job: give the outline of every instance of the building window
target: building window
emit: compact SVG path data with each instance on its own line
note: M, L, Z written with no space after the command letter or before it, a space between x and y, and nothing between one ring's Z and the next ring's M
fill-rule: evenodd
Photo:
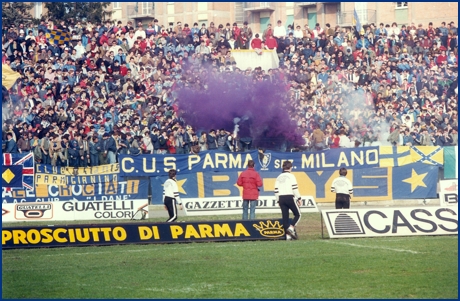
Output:
M396 2L396 8L407 8L408 6L408 2Z
M113 9L121 9L121 2L112 2L112 5Z
M143 15L147 15L151 14L153 10L154 4L153 2L142 2L142 13Z
M361 25L367 24L368 22L368 18L367 1L366 3L360 2L355 2L355 8Z
M42 9L43 7L42 2L35 2L34 4L35 14L35 18L36 18L40 19L42 16Z

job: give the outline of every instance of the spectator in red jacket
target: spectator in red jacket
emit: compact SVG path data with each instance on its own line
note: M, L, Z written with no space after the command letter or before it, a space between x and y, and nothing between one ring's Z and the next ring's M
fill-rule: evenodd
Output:
M276 49L278 45L278 44L275 38L270 34L268 38L267 38L265 42L265 46L266 48L272 50L270 49L275 49L276 51Z
M101 37L99 41L100 46L101 46L105 43L103 42L106 42L108 43L109 35L108 37L108 33L106 30Z
M248 220L248 208L250 202L250 219L255 219L255 210L259 196L259 189L262 185L262 180L258 172L254 170L255 164L253 160L248 160L248 169L241 173L237 181L237 185L243 187L243 220Z
M262 54L262 50L263 46L262 45L262 41L259 37L259 34L256 34L254 39L251 42L251 48L255 50L258 55Z

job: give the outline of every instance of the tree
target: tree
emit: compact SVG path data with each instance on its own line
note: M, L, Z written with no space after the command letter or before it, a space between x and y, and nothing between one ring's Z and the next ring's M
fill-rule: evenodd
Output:
M97 23L101 22L111 15L111 12L106 12L104 9L110 5L110 2L48 2L44 4L48 11L46 15L47 18L50 18L54 21L68 20L72 19L76 21L90 21L93 23Z
M67 7L68 3L62 2L55 2L51 3L45 3L45 8L49 11L45 14L46 18L50 18L51 19L56 23L56 21L61 20L65 20L66 18Z
M24 2L2 2L2 23L8 25L13 24L18 25L21 23L30 22L33 18L31 14L30 15L30 11L33 7L33 4Z

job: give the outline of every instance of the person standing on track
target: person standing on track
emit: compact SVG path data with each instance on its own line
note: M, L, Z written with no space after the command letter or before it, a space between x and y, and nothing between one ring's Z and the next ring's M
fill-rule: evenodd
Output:
M165 222L174 222L177 218L177 210L176 203L180 204L180 210L183 209L181 200L179 195L178 188L176 181L176 172L175 168L168 171L169 179L165 181L164 186L164 190L163 194L164 198L164 204L165 210L167 210L169 215L169 219Z
M350 209L350 200L353 193L353 188L352 184L350 180L346 178L347 172L347 168L341 168L339 171L340 176L334 179L331 185L331 192L336 193L336 202L335 200L336 209Z
M281 209L283 222L283 226L285 231L286 236L286 240L298 239L295 227L301 217L299 206L301 205L301 197L298 188L297 180L293 174L291 174L292 168L292 162L288 161L284 161L282 167L283 171L277 178L275 182L275 196L278 203ZM289 209L294 213L294 218L290 224L289 222Z
M263 186L262 180L258 172L254 170L255 162L252 160L248 160L247 170L243 171L240 175L237 181L237 185L243 187L243 215L242 219L247 221L248 217L248 207L250 210L250 219L255 219L255 211L257 204L259 196L259 187Z

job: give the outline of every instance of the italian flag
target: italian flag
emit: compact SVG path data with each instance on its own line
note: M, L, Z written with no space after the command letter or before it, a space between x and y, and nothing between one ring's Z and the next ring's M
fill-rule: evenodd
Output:
M444 147L444 178L447 179L457 178L458 180L458 146L452 146L450 147Z

